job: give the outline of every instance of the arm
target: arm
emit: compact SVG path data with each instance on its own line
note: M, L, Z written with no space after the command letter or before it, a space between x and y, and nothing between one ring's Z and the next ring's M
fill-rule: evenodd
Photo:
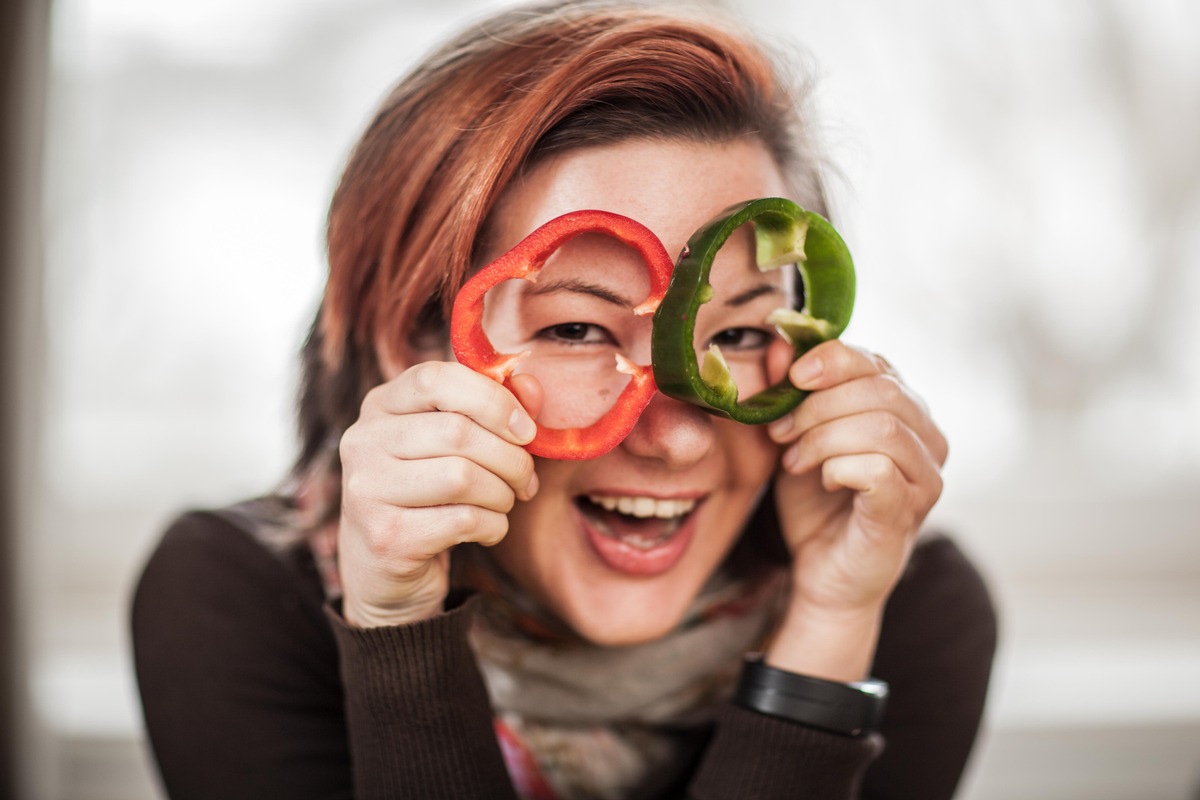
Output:
M791 557L792 591L783 619L766 653L766 664L781 670L841 682L861 681L872 671L888 601L906 568L922 522L941 492L940 468L946 457L946 443L923 403L905 387L885 360L834 340L818 346L788 366L772 355L773 370L786 371L795 386L813 392L803 405L768 428L772 438L784 447L774 495L779 526ZM788 720L770 720L796 727L787 746L772 747L767 739L757 742L748 730L726 731L732 720L726 715L698 778L712 777L711 763L725 742L756 742L742 757L760 766L762 777L755 790L759 797L796 796L819 798L934 796L893 785L859 794L863 773L875 755L864 741L843 737L841 742ZM903 695L902 708L915 708L912 698L934 699L929 689L944 681L957 686L985 686L991 654L988 648L981 665L973 661L970 675L957 675L954 660L918 659L891 692ZM936 772L941 785L952 793L979 719L977 711L948 726L967 742L959 757L951 756L939 767L929 765L941 758L914 753L902 767L910 776ZM924 623L932 640L926 644L952 652L957 636L971 632L956 624L941 624L936 616ZM937 740L936 725L918 728L915 740ZM905 738L912 732L902 725L885 727ZM895 766L875 771L885 784ZM858 759L845 758L858 742ZM759 772L736 771L758 780Z
M316 581L307 586L294 570L242 531L215 515L195 513L180 518L168 531L144 569L132 604L132 631L135 660L147 731L167 792L171 798L350 798L351 792L348 749L335 642L321 614L322 599Z
M953 796L976 737L982 713L996 640L996 618L988 592L978 572L951 541L938 535L918 544L905 575L901 578L886 607L872 674L889 682L891 695L880 735L858 739L824 732L729 705L724 708L689 795L697 800L749 796L765 798L861 798L865 800L948 800Z
M138 585L133 605L134 653L149 738L169 797L231 800L281 797L302 800L419 796L423 798L512 797L512 791L493 731L486 692L466 641L469 603L413 625L368 629L349 628L335 610L325 607L315 578L309 581L242 531L212 514L189 514L172 526L151 558Z
M955 791L976 738L984 706L997 637L997 620L991 598L979 573L952 541L939 535L920 541L886 608L873 673L889 682L892 689L882 731L888 747L866 774L863 797L881 800L918 797L933 800L949 800Z

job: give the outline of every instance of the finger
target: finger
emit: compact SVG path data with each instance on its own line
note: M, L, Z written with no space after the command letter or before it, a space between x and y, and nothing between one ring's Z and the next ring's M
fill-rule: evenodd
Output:
M377 448L394 458L412 461L450 456L458 456L469 459L500 478L524 499L529 499L536 489L533 458L525 449L502 438L462 414L445 412L427 412L397 416L380 417L365 421L347 433L343 443L344 463L348 452L354 448Z
M467 542L476 542L490 547L503 539L508 529L507 514L467 504L442 505L444 506L399 508L376 518L366 527L369 532L364 542L367 552L384 564L388 564L396 573L405 574L421 568L432 559L437 558L456 545Z
M823 462L821 469L823 487L831 492L847 489L856 492L856 505L869 520L885 522L885 529L898 528L905 531L911 528L917 515L910 498L910 486L895 463L885 455L874 453L837 456Z
M515 494L512 488L496 475L468 459L457 456L451 456L411 461L392 458L377 451L376 455L346 471L342 479L346 496L370 500L396 507L421 507L460 504L473 505L507 514L515 502Z
M812 391L823 389L854 379L875 374L895 374L890 364L880 357L866 350L838 340L831 340L818 345L805 353L792 364L788 371L789 378L796 387Z
M846 455L883 455L894 464L906 481L922 488L922 494L941 493L941 478L934 458L914 431L894 415L881 411L869 411L864 413L823 423L809 430L783 454L782 466L790 474L801 474L815 469L826 461Z
M408 538L429 543L431 554L436 555L459 543L474 542L487 546L493 546L503 539L508 530L507 514L466 504L436 507L408 508L400 517L399 531Z
M948 447L944 436L932 419L924 402L901 381L891 375L877 374L849 381L811 394L794 412L769 426L768 432L776 442L783 443L794 441L807 431L819 425L837 419L877 410L891 412L915 432L940 466L945 463Z
M435 411L455 412L470 418L489 430L516 444L527 444L537 433L533 420L514 395L500 384L458 363L430 361L418 364L406 370L393 380L371 390L364 401L362 415L367 416L380 413L398 415Z

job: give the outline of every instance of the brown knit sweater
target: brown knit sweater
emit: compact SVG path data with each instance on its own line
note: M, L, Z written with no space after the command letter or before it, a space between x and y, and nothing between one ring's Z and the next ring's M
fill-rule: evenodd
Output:
M474 602L456 602L444 616L409 626L364 630L349 628L324 600L320 580L306 547L278 555L221 514L197 512L183 516L168 530L146 566L134 597L132 618L135 659L148 733L167 792L172 799L271 800L413 798L515 798L493 730L487 693L465 636ZM694 734L695 765L686 784L659 795L665 798L932 799L951 798L973 743L981 715L995 643L997 623L981 577L949 539L935 536L919 545L887 608L872 674L890 683L889 708L881 734L857 739L823 732L727 704L711 730Z

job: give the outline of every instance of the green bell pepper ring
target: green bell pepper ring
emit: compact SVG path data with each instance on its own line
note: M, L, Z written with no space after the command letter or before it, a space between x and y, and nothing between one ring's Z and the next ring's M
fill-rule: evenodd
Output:
M764 271L795 263L802 278L806 304L804 310L779 309L767 318L793 346L796 358L819 343L838 337L849 323L855 296L855 275L851 256L842 238L826 219L784 198L760 198L733 205L695 232L690 238L675 267L666 295L655 314L652 337L652 363L659 390L672 397L698 405L705 410L743 423L760 424L771 422L795 408L809 394L793 386L787 377L739 403L738 390L718 348L711 344L702 366L698 363L694 342L696 318L700 306L713 298L713 289L708 279L715 256L735 229L750 221L754 224L757 266Z
M673 266L668 252L654 233L636 221L614 213L596 210L584 210L567 213L544 224L499 258L484 267L465 283L455 298L449 334L456 360L512 389L511 375L528 352L513 354L497 353L483 329L484 298L489 289L506 280L517 278L535 282L546 260L568 240L583 233L603 233L634 248L640 255L650 276L650 293L632 312L638 315L653 315L666 290ZM584 428L558 429L537 425L537 435L525 448L534 455L556 459L590 459L611 451L628 435L657 390L651 365L637 365L617 352L615 369L632 377L604 417Z

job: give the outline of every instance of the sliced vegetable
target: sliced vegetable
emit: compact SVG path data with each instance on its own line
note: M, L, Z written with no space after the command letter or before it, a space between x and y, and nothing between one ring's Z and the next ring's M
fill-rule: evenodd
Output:
M666 295L655 314L652 338L652 363L657 387L666 394L742 423L759 424L771 422L795 408L807 394L793 386L787 378L739 403L738 389L718 348L711 344L701 367L697 361L694 342L696 318L699 307L714 297L709 275L716 254L735 230L748 222L754 223L757 266L764 271L796 263L804 285L805 309L777 309L768 319L793 346L795 358L821 342L838 337L850 321L855 295L855 275L852 260L843 239L826 219L784 198L760 198L731 206L692 235L675 267Z
M584 210L565 214L544 224L502 256L480 270L462 288L455 299L450 328L452 348L459 362L511 388L511 376L526 353L506 354L497 352L483 330L484 297L489 290L503 281L516 278L536 282L546 260L568 240L583 233L598 233L610 236L640 252L650 277L650 294L632 311L639 315L653 314L664 296L673 267L670 257L656 235L638 222L614 213L595 210ZM657 390L651 365L637 365L617 353L615 369L632 376L612 407L601 419L584 428L558 429L538 425L538 433L526 448L531 454L556 459L588 459L607 453L625 438Z

